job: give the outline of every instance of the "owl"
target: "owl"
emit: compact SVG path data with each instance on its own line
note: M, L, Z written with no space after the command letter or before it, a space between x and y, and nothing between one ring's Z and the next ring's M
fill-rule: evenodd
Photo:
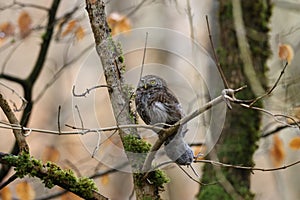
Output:
M135 102L137 111L144 122L151 125L161 123L172 125L181 119L184 115L182 107L178 100L172 92L168 87L166 81L159 77L154 75L146 75L140 79L136 92ZM194 156L193 152L189 146L184 142L183 138L188 129L185 124L178 129L176 134L167 138L164 144L166 153L170 159L181 165L189 165L193 160ZM164 127L165 128L169 127L166 124Z

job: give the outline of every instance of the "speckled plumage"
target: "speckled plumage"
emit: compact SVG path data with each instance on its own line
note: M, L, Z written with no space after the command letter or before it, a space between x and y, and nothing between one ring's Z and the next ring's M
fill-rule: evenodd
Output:
M162 123L170 125L174 124L181 119L185 115L181 106L178 100L172 92L167 86L166 81L159 77L154 75L148 75L143 77L142 77L138 84L135 100L136 106L137 111L142 119L146 124L153 124ZM175 136L169 137L165 142L165 149L168 156L170 158L177 163L181 165L186 165L190 164L193 160L193 152L188 145L184 142L183 138L187 130L186 125L181 126Z

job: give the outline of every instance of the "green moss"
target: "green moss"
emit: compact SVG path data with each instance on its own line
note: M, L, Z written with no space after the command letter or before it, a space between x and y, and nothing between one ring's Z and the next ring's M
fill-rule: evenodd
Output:
M134 172L139 172L141 171L145 161L147 154L150 150L151 146L150 144L134 135L130 134L132 135L126 135L123 139L123 145L130 163L132 168Z
M118 57L118 61L122 63L124 63L125 59L123 55L122 55Z
M218 144L215 148L220 162L237 165L254 166L253 155L257 147L261 115L259 112L247 109L244 109L239 106L233 105L233 109L227 112L225 126L219 140ZM219 16L220 24L220 46L217 50L219 60L229 83L231 88L237 88L243 85L248 85L247 89L237 94L237 99L253 99L254 95L243 71L243 63L241 59L235 33L234 23L232 17L232 1L228 0L219 0L220 4ZM258 77L262 84L266 89L267 83L265 73L267 69L266 64L267 59L270 55L268 35L269 30L268 26L271 13L270 0L255 0L253 1L242 1L243 17L247 33L247 37L253 60L253 64ZM250 190L250 179L251 171L234 169L235 168L221 168L221 172L234 188L237 193L245 199L253 199L254 195ZM198 196L199 199L231 199L231 196L225 192L221 183L216 185L202 186ZM217 178L215 170L210 164L205 164L203 170L202 182L211 183L222 181ZM255 106L262 106L259 102Z
M56 185L61 186L68 190L77 194L81 194L87 198L92 197L93 193L93 190L98 190L93 180L86 177L77 178L71 170L64 170L60 168L60 167L53 163L49 162L43 165L41 161L36 159L32 157L27 153L23 153L15 157L14 155L4 157L3 159L10 165L15 167L16 174L20 179L27 175L32 177L36 177L40 178L47 188L51 188Z
M168 183L170 180L165 173L161 170L150 171L147 177L147 184L151 184L152 185L156 188L163 189L163 184ZM141 181L136 182L137 186L141 187L145 184L144 177L145 174L143 173L134 173L134 176L135 180L143 180Z
M152 145L147 142L143 140L142 140L137 137L133 135L126 135L124 138L123 142L124 148L126 151L134 153L148 153L150 150L151 146Z
M159 188L163 188L163 184L168 183L170 180L164 171L160 170L154 170L156 171L151 171L148 176L148 180L157 187Z
M206 200L221 200L219 199L226 200L232 200L232 197L226 193L222 187L223 186L217 185L211 185L209 190L204 190L203 193L202 191L198 197L199 199ZM207 186L203 186L201 187L205 187Z

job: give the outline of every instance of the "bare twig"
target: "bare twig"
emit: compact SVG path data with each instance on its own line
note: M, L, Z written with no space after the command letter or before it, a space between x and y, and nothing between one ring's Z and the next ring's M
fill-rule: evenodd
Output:
M95 154L98 152L100 145L101 137L100 132L97 132L98 137L96 146L95 147L92 154L92 158L94 158Z
M135 7L131 12L129 12L126 16L126 17L130 17L131 16L142 7L142 5L148 0L143 0L136 6Z
M297 120L296 122L290 123L288 125L284 125L276 127L272 130L264 132L260 137L263 138L267 137L279 132L280 131L286 128L299 128L299 126Z
M159 131L163 129L162 127L155 125L143 125L135 124L121 125L108 127L102 128L86 128L84 129L66 124L64 125L72 129L75 129L75 131L60 131L62 132L57 131L42 129L32 128L21 126L17 124L12 124L1 121L0 120L0 124L4 124L0 126L0 128L12 130L22 130L28 132L35 132L48 134L59 135L68 135L85 134L100 131L112 131L127 128L140 128L147 129L155 131Z
M28 101L13 89L5 84L1 82L0 81L0 85L1 85L6 88L10 90L12 93L17 95L19 99L20 98L22 102L22 106L21 104L20 108L17 108L16 104L14 103L13 102L14 106L14 110L15 112L20 111L22 111L26 106L28 102L26 102Z
M256 110L262 112L271 116L275 119L274 120L282 124L290 127L295 128L295 126L290 124L285 121L283 121L277 118L280 117L287 118L293 121L296 126L300 129L300 124L295 120L291 117L286 115L280 114L275 114L270 111L269 111L265 109L253 106L251 108L248 104L244 104L243 103L239 104L239 105L245 108Z
M251 167L235 165L227 164L211 160L198 160L193 162L200 163L207 163L213 165L229 168L239 169L243 170L258 171L262 171L266 172L270 171L274 171L286 169L293 166L300 164L300 160L294 162L290 164L279 167L273 168L265 168Z
M13 46L12 49L5 58L5 59L1 68L1 73L3 74L5 71L7 64L14 54L15 52L22 43L24 40L21 41L14 45L10 45Z
M208 185L212 185L210 184L206 184L199 181L194 178L184 169L183 168L182 166L178 165L179 168L192 180L200 185L207 186Z
M58 110L57 124L58 128L58 133L61 133L61 129L60 120L61 106L62 105L59 105Z
M42 6L34 4L26 3L22 3L15 0L10 4L2 7L0 7L0 11L8 9L14 7L12 6L28 7L34 8L46 11L50 10L49 9L49 8Z
M193 16L191 9L190 0L186 0L187 7L186 11L188 18L190 30L190 36L193 41L195 39L194 36Z
M81 129L84 130L85 129L84 126L83 120L80 113L79 109L77 105L75 105L75 108L78 114L79 119L81 124Z
M142 62L140 75L139 80L141 80L143 72L145 62L146 52L147 46L148 36L148 32L146 32L145 41L144 49L143 53L143 57Z
M213 42L211 33L210 29L209 20L208 22L208 17L206 14L206 20L207 26L209 37L210 42L212 50L213 50L213 54L217 67L222 79L226 89L230 88L228 83L221 66L216 53Z
M62 66L60 68L57 72L55 72L52 78L46 83L44 87L34 100L34 102L36 102L44 95L48 88L50 88L53 84L61 75L65 69L77 61L94 46L94 44L92 44L88 46L82 51L77 55L76 54L75 58L66 63Z
M288 62L285 63L287 64L285 64L283 69L282 69L280 74L279 76L272 87L265 93L262 95L258 97L254 100L253 101L249 106L251 107L259 100L271 94L273 91L277 86L280 80L284 73L286 68L287 68L288 64Z
M86 91L84 93L78 94L75 93L75 85L73 85L72 92L73 96L76 97L86 97L87 93L88 94L93 90L100 88L107 88L112 89L110 86L106 85L99 85L86 89Z

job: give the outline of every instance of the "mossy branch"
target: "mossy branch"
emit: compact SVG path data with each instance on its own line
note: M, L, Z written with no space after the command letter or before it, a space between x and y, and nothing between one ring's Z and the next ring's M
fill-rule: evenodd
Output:
M107 198L98 193L96 186L92 179L85 177L77 178L71 170L64 170L55 164L50 162L44 164L39 160L30 157L30 154L24 152L17 156L9 154L0 153L0 163L9 165L15 167L16 175L20 178L27 176L36 177L41 179L47 188L51 188L56 185L61 187L85 199L106 200Z
M88 13L92 30L93 31L96 45L96 49L101 61L107 84L110 89L109 94L115 118L117 125L123 125L135 123L134 117L129 104L130 98L128 87L125 83L123 75L125 70L124 61L121 48L119 44L116 44L111 35L111 31L106 21L105 4L103 0L86 0L86 9ZM149 182L137 173L134 173L134 187L137 199L160 199L158 192L162 189L154 184L149 183ZM149 146L137 137L137 129L133 128L129 128L127 129L119 129L119 135L123 143L124 149L128 149L127 142L127 135L132 135L136 138L129 138L130 140L129 144L132 145L131 141L134 141L134 149L143 150ZM136 164L131 158L129 151L127 155L131 165L135 165ZM143 153L142 151L137 153Z

